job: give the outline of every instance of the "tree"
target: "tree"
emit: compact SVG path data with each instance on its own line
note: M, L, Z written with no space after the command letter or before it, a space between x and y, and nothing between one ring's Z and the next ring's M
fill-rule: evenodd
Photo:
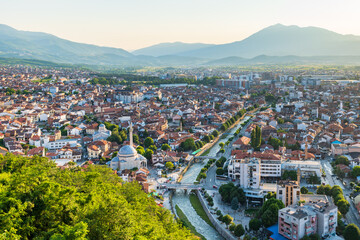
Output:
M300 191L302 195L303 194L307 194L309 192L307 188L305 187L301 187Z
M236 225L233 221L229 226L229 229L232 233L235 229Z
M244 235L245 231L242 225L243 224L238 224L235 228L234 233L236 237L242 237L240 236Z
M297 180L297 171L293 170L285 170L282 175L281 178L284 180L289 180L287 179L295 181Z
M268 192L266 196L264 197L267 199L276 198L276 193L274 192Z
M357 178L355 177L360 176L360 166L355 166L352 171L351 174L352 177Z
M151 149L147 149L144 154L144 156L147 160L151 160L152 158L153 153L154 153Z
M154 142L152 138L151 137L147 137L144 141L144 145L146 149L147 148L152 145L154 145Z
M237 197L234 197L231 202L231 207L233 210L237 210L239 207L239 202Z
M115 151L112 155L111 158L115 158L117 156L118 152L119 151Z
M167 144L163 144L161 147L162 150L165 151L171 150L171 147Z
M219 175L223 175L224 173L224 169L222 167L218 167L216 171L216 174Z
M147 148L153 151L154 153L157 149L157 147L155 145L151 145Z
M341 186L336 185L332 187L331 191L331 195L334 199L335 197L335 196L339 194L343 195L343 192L341 188L339 187Z
M139 139L138 135L134 134L133 135L133 142L137 144L139 144Z
M220 186L219 191L223 201L227 203L231 203L232 199L237 196L239 203L244 204L246 200L246 197L244 192L243 189L236 186L231 182L230 183L224 184Z
M207 135L206 134L203 138L203 140L207 143L211 142L210 141L210 137Z
M325 190L323 185L321 185L317 187L317 189L316 193L321 195L325 194Z
M174 164L171 162L166 162L165 167L171 170L172 169L174 168Z
M143 147L142 146L138 146L136 149L138 153L138 154L143 155L145 154L145 151Z
M233 219L230 215L226 214L228 215L223 216L222 221L223 222L228 226L233 220Z
M1 197L0 239L49 239L53 240L117 239L196 239L189 231L176 222L170 212L158 206L154 199L148 196L137 182L125 182L107 166L89 165L85 167L78 167L63 169L58 168L55 163L46 158L36 157L30 158L8 154L0 157Z
M337 157L336 157L335 161L335 165L342 164L347 165L347 167L350 163L350 162L347 157L343 156L339 156Z
M282 201L275 198L270 198L272 199L267 200L260 209L257 214L257 217L261 220L265 227L268 227L274 225L278 220L278 210L283 208L285 207Z
M251 141L250 143L252 147L256 150L259 150L260 148L262 139L261 134L261 128L258 126L256 126L255 129L252 130L251 135Z
M251 230L258 231L260 229L261 225L262 224L260 220L256 218L252 218L254 219L251 219L249 223L249 227Z
M218 137L219 136L219 132L216 130L215 129L212 133L212 134L214 137Z
M189 138L187 139L180 144L180 147L185 151L193 150L194 151L196 150L196 146L193 138Z
M116 132L117 133L110 134L112 135L108 137L107 140L108 141L112 142L116 142L116 143L120 144L124 141L123 140L120 135Z
M284 119L280 118L277 119L278 124L284 124Z
M341 214L345 215L349 210L350 205L348 201L346 199L342 198L342 199L336 202L336 205L338 206L338 210L342 213Z
M320 236L317 234L311 234L308 236L306 235L299 240L321 240Z
M360 240L360 231L358 227L354 224L352 223L348 225L345 228L344 233L343 231L343 236L345 240Z
M279 149L280 146L283 146L283 142L280 140L276 138L274 138L270 136L268 140L268 144L274 147L275 150Z
M226 145L222 142L219 143L220 148L222 148Z

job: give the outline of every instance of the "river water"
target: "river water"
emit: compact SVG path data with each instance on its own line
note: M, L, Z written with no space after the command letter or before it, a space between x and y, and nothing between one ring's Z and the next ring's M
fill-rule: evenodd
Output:
M188 194L181 190L177 190L174 194L172 200L174 206L178 205L179 207L184 213L193 226L195 227L197 232L204 236L208 240L214 240L223 239L221 235L213 228L206 223L196 212L192 206L189 199ZM196 163L193 164L184 175L181 181L183 183L194 183L202 167L206 165L207 160L202 162ZM220 149L219 143L221 142L225 143L229 138L233 136L234 132L240 127L242 123L250 118L247 116L238 124L227 133L226 138L219 140L216 144L210 151L208 154L209 158L217 156L215 155Z

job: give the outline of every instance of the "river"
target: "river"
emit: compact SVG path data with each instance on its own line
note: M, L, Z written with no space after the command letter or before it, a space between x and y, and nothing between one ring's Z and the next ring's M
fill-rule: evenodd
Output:
M188 195L181 190L177 190L174 194L172 199L174 207L177 204L184 213L193 226L195 227L197 232L204 236L208 240L212 240L223 239L221 235L213 228L206 223L196 212L193 208L188 197ZM194 183L202 167L206 165L207 160L202 162L196 163L193 164L184 175L181 181L183 183ZM233 128L227 133L226 138L220 139L210 151L207 155L209 158L217 156L215 155L220 149L219 143L221 142L225 143L231 137L232 137L236 130L240 127L242 123L250 118L247 116Z

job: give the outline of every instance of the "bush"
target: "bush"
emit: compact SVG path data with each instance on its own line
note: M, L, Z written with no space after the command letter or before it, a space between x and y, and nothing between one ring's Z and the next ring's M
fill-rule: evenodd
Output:
M260 229L261 225L262 224L260 220L256 218L252 219L251 219L249 223L249 227L251 230L258 231Z
M243 235L244 235L245 231L242 225L243 224L239 224L235 227L234 232L235 236L240 237Z

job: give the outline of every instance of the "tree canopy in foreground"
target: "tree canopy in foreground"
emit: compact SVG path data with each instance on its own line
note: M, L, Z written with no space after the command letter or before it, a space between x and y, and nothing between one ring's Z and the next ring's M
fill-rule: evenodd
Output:
M125 183L107 167L90 165L85 168L75 167L68 169L60 169L51 161L45 158L38 157L28 158L9 154L5 156L0 155L0 239L33 239L42 240L48 239L52 240L93 239L99 240L104 239L195 239L189 231L176 222L170 212L156 205L154 200L141 190L140 185L136 183Z

